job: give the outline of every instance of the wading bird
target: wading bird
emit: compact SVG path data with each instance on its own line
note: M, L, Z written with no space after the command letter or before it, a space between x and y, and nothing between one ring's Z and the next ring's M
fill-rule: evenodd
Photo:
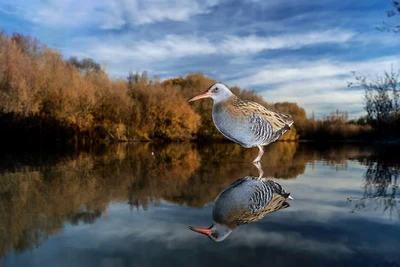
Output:
M223 241L236 228L241 225L255 222L261 219L269 213L291 206L285 201L288 199L293 199L288 192L285 191L280 184L266 178L259 178L251 176L247 176L239 179L224 189L215 200L212 212L212 216L214 223L208 228L188 227L193 231L207 235L211 239L217 242Z
M189 102L204 98L213 98L213 103L212 116L214 124L219 131L228 139L246 148L255 147L259 147L259 153L253 162L259 162L264 153L263 146L275 141L287 131L293 123L289 116L269 109L255 102L247 100L243 100L239 98L230 91L228 87L221 83L216 83L209 87L207 91L191 98Z

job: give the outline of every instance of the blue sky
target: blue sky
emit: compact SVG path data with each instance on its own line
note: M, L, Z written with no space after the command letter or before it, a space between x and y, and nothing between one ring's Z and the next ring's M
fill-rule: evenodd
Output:
M17 32L35 37L50 47L57 49L65 56L90 57L106 65L107 72L113 77L125 78L129 71L148 71L150 76L157 75L163 79L197 72L201 72L230 86L237 85L242 88L256 90L269 102L293 101L304 107L309 115L314 111L316 116L320 117L336 109L348 111L351 118L363 115L363 91L347 88L347 82L352 80L351 71L373 76L391 68L400 69L400 35L376 30L384 21L393 22L398 18L387 19L386 12L390 7L390 0L355 1L311 0L247 0L243 1L221 0L67 0L1 0L0 5L0 28L8 33Z

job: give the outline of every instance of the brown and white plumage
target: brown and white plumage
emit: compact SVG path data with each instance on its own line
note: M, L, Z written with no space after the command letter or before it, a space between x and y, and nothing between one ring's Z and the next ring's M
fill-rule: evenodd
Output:
M293 123L289 116L267 108L255 102L247 100L243 100L239 98L230 91L228 87L221 83L217 83L209 87L207 91L190 99L188 102L209 97L213 99L213 106L212 115L214 124L219 131L226 137L244 147L259 147L259 153L254 162L259 162L264 152L262 147L275 141L287 131Z
M215 200L212 213L213 223L209 228L189 227L193 231L207 235L213 240L219 242L224 240L235 229L241 225L252 223L258 221L270 213L289 207L288 199L293 199L290 195L281 185L274 181L266 178L259 178L252 176L247 176L237 180L222 191Z

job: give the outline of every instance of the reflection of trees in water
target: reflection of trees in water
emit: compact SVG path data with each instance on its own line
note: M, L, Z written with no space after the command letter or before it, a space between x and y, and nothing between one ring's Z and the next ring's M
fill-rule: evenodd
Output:
M373 161L368 161L364 163L367 165L367 170L364 176L364 195L360 198L351 197L348 200L354 204L352 211L353 212L360 210L381 210L385 213L388 213L389 217L391 218L396 215L400 220L400 195L399 186L400 164L393 162L394 158L386 158L385 155L377 158Z
M336 171L342 171L347 170L348 166L349 160L355 160L359 161L366 158L370 157L372 155L373 149L370 147L363 145L351 144L345 143L339 142L341 143L334 142L330 144L328 143L321 143L317 142L315 143L309 144L306 146L300 147L299 153L304 154L308 154L308 159L311 164L315 162L322 162L322 164Z
M157 145L146 143L144 144L121 144L90 153L82 152L55 160L51 157L51 163L41 159L31 165L25 160L22 165L18 158L9 158L7 168L0 171L0 251L0 256L12 249L18 251L34 248L51 235L61 230L66 220L73 224L84 223L92 223L102 216L111 201L124 203L128 202L132 208L147 208L164 200L182 205L200 207L213 201L221 190L238 178L258 172L251 163L258 149L245 149L231 143L206 145L186 144ZM267 146L263 161L263 166L266 177L285 178L294 178L298 175L304 173L306 164L313 161L326 158L324 149L318 150L289 142L278 142ZM340 161L348 157L344 147L336 150L335 155L341 155ZM356 154L355 149L351 153Z
M88 210L85 208L84 207L81 211L68 217L68 221L73 225L77 225L81 222L83 222L85 224L90 224L94 223L97 219L101 217L102 213L102 211L98 210Z
M12 248L16 251L22 251L33 248L39 244L49 236L59 231L63 226L65 221L69 219L78 218L84 203L87 205L87 212L103 212L109 203L97 202L95 197L93 180L80 177L73 171L69 170L64 166L56 166L55 169L44 172L30 172L8 173L0 175L0 233L2 242L0 242L0 256ZM94 221L83 219L87 222ZM82 213L81 218L85 217Z
M72 158L64 159L52 165L11 167L12 171L0 171L0 234L2 241L0 245L0 256L10 250L21 251L33 248L61 229L66 220L73 224L84 223L93 223L100 217L111 201L126 202L127 198L135 200L137 206L159 200L164 196L177 194L193 173L200 165L200 158L196 149L190 144L183 145L153 146L149 144L129 146L123 145L114 146L107 151L92 153L93 154L82 153Z

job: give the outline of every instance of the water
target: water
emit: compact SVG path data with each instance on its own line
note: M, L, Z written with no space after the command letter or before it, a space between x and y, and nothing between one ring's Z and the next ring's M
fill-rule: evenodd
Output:
M249 175L258 176L257 169L250 163L257 153L257 149L245 149L233 144L212 144L206 145L184 144L157 145L151 144L117 145L96 151L67 154L29 153L6 154L1 156L0 187L0 266L400 266L400 200L399 189L400 159L396 158L398 147L369 147L364 144L356 145L344 144L318 145L278 142L267 147L262 163L264 174L283 186L295 200L287 201L291 206L266 215L259 221L237 227L223 242L214 242L205 236L189 230L189 226L209 227L212 223L211 214L214 200L221 191L239 178Z

